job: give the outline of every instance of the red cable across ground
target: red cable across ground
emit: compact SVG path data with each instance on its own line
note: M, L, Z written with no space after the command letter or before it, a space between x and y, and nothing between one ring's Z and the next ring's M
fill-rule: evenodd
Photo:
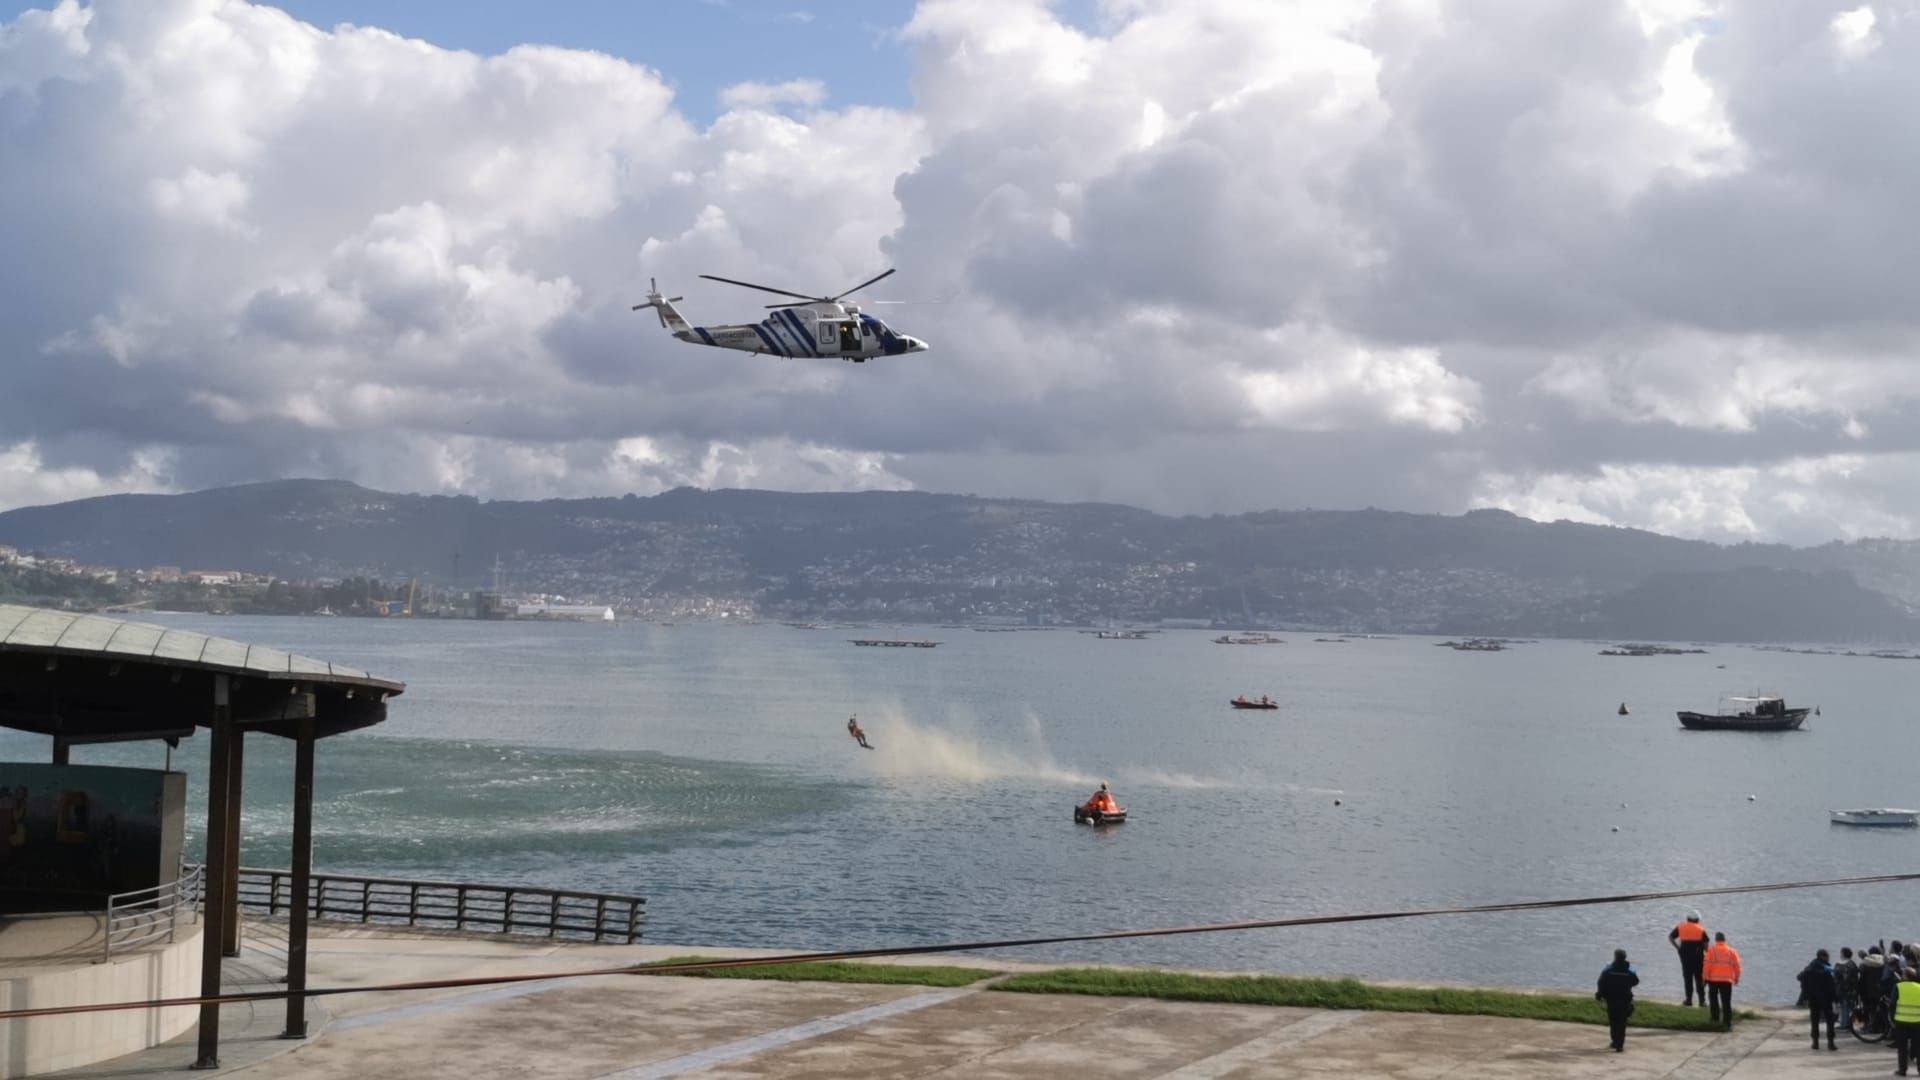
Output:
M619 967L513 975L481 976L364 986L307 988L296 993L309 998L353 994L465 988L595 976L674 974L719 969L977 951L1056 944L1377 921L1437 916L1529 911L1686 898L1918 881L1920 873L1898 873L1837 879L1771 883L1434 908L1311 916L997 940L805 953L667 964L625 965ZM220 995L64 1006L0 1011L0 1021L81 1013L252 1002L285 999L296 991L272 990Z

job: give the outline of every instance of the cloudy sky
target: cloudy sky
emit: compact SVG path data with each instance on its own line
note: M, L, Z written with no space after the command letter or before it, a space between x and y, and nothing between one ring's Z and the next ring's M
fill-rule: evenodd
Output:
M524 498L738 485L798 490L902 488L1125 502L1179 514L1366 505L1449 513L1481 505L1716 539L1823 540L1920 532L1920 21L1920 2L1780 0L922 0L672 0L534 5L299 1L289 10L229 0L66 0L51 8L0 8L0 509L111 492L180 490L285 476L339 476L383 489ZM759 318L760 296L697 280L701 272L835 292L893 265L877 297L928 302L876 310L934 351L863 366L754 357L677 343L631 306L656 276L697 323Z

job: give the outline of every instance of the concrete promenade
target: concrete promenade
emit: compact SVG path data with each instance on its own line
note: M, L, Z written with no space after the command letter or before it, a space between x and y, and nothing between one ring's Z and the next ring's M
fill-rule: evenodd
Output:
M280 1041L278 1003L232 1011L222 1069L255 1080L274 1078L391 1078L525 1076L562 1078L1055 1077L1088 1070L1104 1077L1233 1078L1298 1076L1424 1078L1632 1077L1683 1080L1875 1077L1892 1073L1893 1052L1842 1036L1839 1052L1809 1051L1803 1018L1789 1012L1742 1024L1732 1035L1632 1031L1624 1054L1610 1053L1604 1027L1503 1019L1159 1002L1145 999L999 993L977 986L960 989L656 977L595 977L462 990L321 998L308 1041ZM530 943L471 936L433 936L315 924L310 985L360 985L495 973L580 970L686 955L742 955L740 950ZM190 1034L185 1041L64 1075L120 1078L177 1075L191 1055ZM258 986L275 963L277 926L252 921L240 969ZM1013 971L1032 966L995 959L949 958L937 961Z

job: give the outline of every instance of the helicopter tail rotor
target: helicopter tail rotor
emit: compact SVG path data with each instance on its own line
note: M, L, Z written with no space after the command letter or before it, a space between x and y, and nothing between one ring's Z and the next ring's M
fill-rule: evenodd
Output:
M669 328L666 305L684 300L684 296L665 297L660 294L657 285L657 279L649 278L650 288L646 302L634 305L631 310L637 311L650 308L657 312L662 328Z

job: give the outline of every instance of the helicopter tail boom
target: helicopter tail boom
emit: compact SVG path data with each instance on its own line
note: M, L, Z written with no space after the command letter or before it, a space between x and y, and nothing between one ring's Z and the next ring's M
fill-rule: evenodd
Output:
M650 281L650 289L645 302L633 306L633 310L651 309L655 310L660 319L662 327L684 340L693 340L695 336L695 328L678 312L673 303L684 298L680 297L667 298L657 289L657 282Z

